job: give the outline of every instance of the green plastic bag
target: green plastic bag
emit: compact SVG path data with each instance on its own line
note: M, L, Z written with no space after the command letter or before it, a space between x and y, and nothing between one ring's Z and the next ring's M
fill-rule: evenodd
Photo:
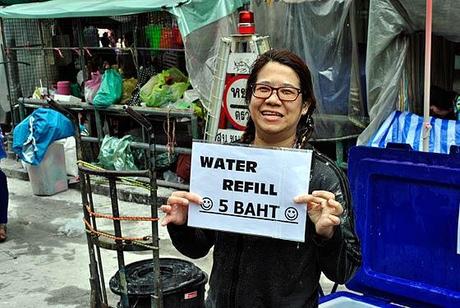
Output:
M101 108L107 107L117 102L121 99L123 91L123 81L121 76L116 69L107 69L103 75L101 85L96 95L93 100L93 106Z
M188 82L188 78L178 69L174 67L170 68L171 69L165 70L168 72L168 76L171 80L172 78L172 82ZM169 82L166 83L170 84Z
M182 100L184 99L180 99L177 101L172 106L174 109L185 110L193 109L195 115L200 118L204 118L204 116L203 107L197 102L200 102L197 100L196 102L198 103L193 102L192 103Z
M123 91L121 100L118 102L121 104L126 104L131 98L132 94L136 87L137 83L137 79L133 78L128 78L130 79L124 79L123 82Z
M140 90L140 97L143 102L145 102L147 107L162 107L174 103L181 98L189 86L188 78L179 70L176 68L170 68L172 69L165 70L151 78Z
M166 169L170 167L171 165L177 161L177 158L178 154L174 153L170 153L164 152L162 153L157 155L155 159L155 166L159 169Z
M98 158L98 164L105 169L111 170L122 171L126 171L139 170L134 163L134 158L129 144L133 141L133 136L127 135L120 139L106 135L103 140L100 150Z

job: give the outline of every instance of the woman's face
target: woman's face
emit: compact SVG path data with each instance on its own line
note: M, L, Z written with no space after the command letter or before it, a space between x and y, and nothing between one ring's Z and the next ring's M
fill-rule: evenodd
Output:
M258 98L252 95L249 105L249 111L255 125L255 142L262 140L266 144L274 143L279 144L284 142L292 144L283 144L290 147L295 140L296 128L302 113L307 111L308 105L303 106L302 102L303 98L301 93L294 101L281 101L277 95L278 91L272 91L272 95L265 99ZM273 87L291 87L300 89L300 81L296 72L288 66L275 62L268 62L259 72L257 76L256 84L264 84Z

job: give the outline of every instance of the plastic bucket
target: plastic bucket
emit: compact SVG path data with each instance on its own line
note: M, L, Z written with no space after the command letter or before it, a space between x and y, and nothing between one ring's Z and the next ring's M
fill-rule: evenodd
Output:
M162 27L158 25L149 25L145 27L146 38L147 37L151 49L156 49L160 48L160 44L161 38ZM150 54L155 55L159 54L159 50L152 50Z
M64 95L70 95L71 93L70 86L70 82L68 81L60 81L58 82L57 83L57 88L56 90L57 94Z
M172 28L168 28L164 27L161 31L160 44L160 48L165 48L165 49L174 47L173 46L173 32Z
M160 272L163 295L163 301L164 307L171 308L202 308L206 305L204 304L205 286L208 280L206 273L189 261L171 258L160 258ZM154 292L152 263L152 259L135 262L125 266L125 270L127 283L128 295L130 306L141 307L151 307L150 297ZM120 295L121 291L119 277L119 271L110 279L109 285L113 293Z

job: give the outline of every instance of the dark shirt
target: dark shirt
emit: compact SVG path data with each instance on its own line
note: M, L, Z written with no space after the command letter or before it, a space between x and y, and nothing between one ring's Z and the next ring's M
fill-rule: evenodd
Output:
M263 237L200 229L185 226L167 225L174 246L183 254L192 258L202 258L214 245L212 272L210 278L210 286L206 303L206 307L316 307L318 303L318 293L319 279L322 271L329 279L339 283L344 283L350 279L360 264L361 258L359 242L354 230L354 219L350 204L351 200L346 177L329 159L315 152L313 159L310 186L309 190L326 190L334 193L344 209L340 226L336 227L333 237L326 241L317 236L312 222L309 218L306 225L305 243L296 242Z

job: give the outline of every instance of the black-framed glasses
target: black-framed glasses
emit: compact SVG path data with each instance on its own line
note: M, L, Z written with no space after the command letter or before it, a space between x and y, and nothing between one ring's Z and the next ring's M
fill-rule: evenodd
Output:
M255 83L253 90L253 96L257 98L264 99L269 98L272 94L275 89L278 97L281 101L295 101L298 97L301 92L301 90L297 88L288 86L278 87L274 87L264 84L259 84Z

